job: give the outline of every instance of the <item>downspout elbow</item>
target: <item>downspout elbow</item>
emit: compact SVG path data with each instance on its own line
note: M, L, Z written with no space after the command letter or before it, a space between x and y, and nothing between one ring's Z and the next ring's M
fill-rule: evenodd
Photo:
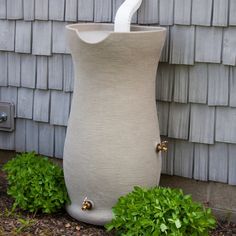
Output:
M138 10L141 5L142 1L143 0L126 0L120 7L116 13L114 31L117 32L130 32L130 27L133 14Z

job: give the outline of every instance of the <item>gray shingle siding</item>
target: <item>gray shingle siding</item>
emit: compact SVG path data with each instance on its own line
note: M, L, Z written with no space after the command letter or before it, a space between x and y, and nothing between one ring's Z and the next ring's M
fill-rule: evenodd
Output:
M26 148L26 120L24 119L17 119L16 121L15 138L15 150L18 152L24 152Z
M168 135L168 128L169 112L169 107L170 107L169 103L158 101L157 104L157 109L159 120L160 131L161 135L166 136Z
M22 53L31 53L31 36L32 24L31 22L21 21L16 21L16 26L15 43L15 52Z
M8 55L8 84L9 86L20 87L20 80L21 62L21 58L20 54L17 54L9 52Z
M70 104L70 95L71 94L58 91L52 91L51 93L51 97L50 116L50 124L57 125L66 126L68 121Z
M23 0L7 0L7 18L10 19L22 19L23 17Z
M189 119L190 105L188 104L175 103L171 103L170 106L169 120L168 127L168 136L172 138L183 139L187 140L189 132L188 133L189 125Z
M36 122L32 120L26 120L26 147L25 151L31 152L32 151L39 152L39 126L38 122Z
M165 25L165 26L169 25L173 25L174 19L174 0L158 0L160 1L159 4L159 21L161 25Z
M169 174L169 175L173 175L174 173L174 167L175 151L175 142L170 140L171 139L168 139L169 143L168 145L169 149L170 150L166 153L162 153L162 173Z
M8 65L7 60L7 53L5 52L1 52L0 50L0 73L1 71L0 76L0 86L7 86L8 84L8 78L7 80L8 75L7 68L8 70L7 65Z
M191 13L192 1L188 0L175 0L174 13L174 22L175 24L184 25L190 25L191 23Z
M15 21L1 20L0 21L0 50L3 51L14 51L15 47Z
M93 21L94 17L94 0L78 0L78 20L81 21Z
M49 0L49 20L62 21L64 21L65 11L65 0Z
M217 107L216 114L216 135L215 139L219 142L234 143L236 144L236 140L235 136L236 132L236 110L235 108L225 107Z
M209 26L211 25L212 9L213 4L213 0L192 0L192 24L195 25Z
M196 35L195 56L195 61L198 62L221 63L222 47L223 29L219 27L210 27L212 28L207 27L197 26L196 29Z
M236 145L229 145L229 162L228 167L229 165L228 177L229 179L228 180L229 184L236 185L236 173L235 169L236 163Z
M166 139L170 141L168 154L163 154L163 173L179 175L205 181L212 180L236 185L235 167L236 163L236 17L236 0L143 0L142 6L133 18L132 23L160 25L167 28L167 37L157 74L156 95L161 135ZM35 151L44 155L62 158L67 124L73 92L74 74L72 61L65 38L65 25L69 22L114 22L115 13L123 0L0 0L0 100L12 102L16 105L16 131L11 133L0 132L0 149L26 151Z
M47 156L54 156L54 140L55 142L54 135L54 131L55 127L50 125L46 123L38 123L39 131L38 146L39 144L39 153L40 153Z
M34 93L34 102L33 119L36 121L45 122L49 122L49 118L50 98L50 91L42 90L38 90L37 88Z
M234 0L229 0L230 7L229 12L229 24L232 25L236 26L236 13L235 15L236 9L236 1Z
M78 0L68 0L64 3L66 4L65 7L65 20L67 21L71 21L71 22L75 21L76 23L78 15L77 11L78 7Z
M221 143L217 143L214 145L209 147L209 180L216 181L220 182L227 183L228 179L228 145L226 144Z
M203 181L207 181L208 179L209 160L209 149L208 145L202 144L195 144L194 147L194 171L193 175L194 179Z
M189 136L189 140L192 142L203 143L210 144L214 144L214 131L215 125L214 127L215 121L215 107L208 107L207 105L199 104L191 104L190 126Z
M230 79L229 84L230 82L229 86L230 92L229 102L231 107L235 107L236 109L236 67L231 67L230 70Z
M34 89L35 88L36 80L36 56L32 55L26 55L22 54L21 57L21 87L30 88Z
M97 22L111 22L112 18L112 1L110 0L94 0L94 21Z
M37 56L36 76L36 82L37 80L36 87L36 88L41 89L47 89L48 87L48 57L44 56Z
M23 5L24 9L23 7L24 19L26 21L30 21L34 20L35 16L35 1L33 0L25 0L23 1Z
M164 63L159 65L157 73L156 93L157 100L171 102L173 97L174 76L174 66L172 66L166 63Z
M32 48L32 53L35 55L47 55L47 56L51 55L51 51L52 51L51 47L51 43L52 39L51 40L52 32L52 22L50 21L35 21L33 24L33 29Z
M236 66L236 27L229 27L224 30L223 47L223 53L222 58L223 64L228 65Z
M32 119L33 117L33 91L32 89L24 88L19 88L18 91L18 101L16 105L17 109L17 117L21 118Z
M189 68L189 102L192 103L199 103L206 104L207 100L208 80L207 64L202 63L198 63Z
M48 85L49 89L63 90L63 56L59 54L57 55L52 56L54 57L49 57L48 62Z
M228 22L228 14L229 4L229 0L214 0L213 13L213 18L212 25L215 26L227 26Z
M62 23L58 21L54 21L52 27L52 53L59 53L64 54L69 53L68 47L66 43L66 41L65 26L69 23L65 23L67 22Z
M175 68L175 74L174 85L173 100L174 102L183 103L187 103L188 101L188 97L189 79L189 67L181 65L176 65Z
M0 0L0 19L6 19L7 14L6 11L7 7L7 3L6 0Z
M195 35L195 30L194 26L184 26L176 25L172 27L171 26L170 37L170 62L173 64L185 64L190 65L194 64L194 55Z
M175 147L174 166L174 175L182 176L184 177L191 178L193 177L194 165L193 167L194 153L194 144L189 142L179 141L179 140L175 142Z
M208 66L208 85L209 83L208 90L208 105L211 106L218 106L216 105L224 106L228 106L229 90L229 67L227 66L222 65L220 66L216 64L211 64L209 65Z
M159 1L155 0L150 0L148 1L144 1L143 6L139 11L138 14L138 23L141 24L157 24L159 21ZM112 12L115 13L116 11ZM114 14L113 14L114 16L116 15Z
M49 12L49 0L35 0L35 19L38 20L48 20Z

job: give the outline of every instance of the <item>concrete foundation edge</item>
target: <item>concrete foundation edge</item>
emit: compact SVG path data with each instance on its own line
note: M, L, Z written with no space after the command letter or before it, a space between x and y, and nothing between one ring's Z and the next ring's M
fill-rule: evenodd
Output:
M160 185L164 187L177 188L181 188L185 194L190 194L194 200L203 204L206 206L211 208L214 214L218 219L236 222L236 186L232 186L227 184L212 182L206 182L175 176L161 175Z

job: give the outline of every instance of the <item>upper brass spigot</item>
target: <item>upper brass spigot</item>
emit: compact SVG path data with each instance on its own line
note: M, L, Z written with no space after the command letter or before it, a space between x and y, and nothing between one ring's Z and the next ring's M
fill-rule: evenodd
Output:
M163 152L167 152L168 150L168 141L162 141L161 143L157 144L156 150L157 152L158 153L162 151Z
M92 202L91 201L86 198L88 197L86 197L83 202L82 204L82 208L80 208L84 211L91 210L93 206Z

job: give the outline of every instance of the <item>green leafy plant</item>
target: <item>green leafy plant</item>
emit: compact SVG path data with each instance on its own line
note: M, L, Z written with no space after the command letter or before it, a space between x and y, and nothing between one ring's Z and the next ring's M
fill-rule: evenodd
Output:
M69 200L64 181L63 172L61 168L49 160L45 157L39 156L32 152L33 153L25 153L19 154L13 159L3 166L3 170L7 173L8 187L7 193L15 199L13 207L15 209L17 206L24 210L28 210L35 213L39 211L46 213L52 213L57 211L63 207Z
M106 225L108 231L115 229L118 235L135 236L143 235L148 236L157 236L161 235L176 236L207 236L209 230L215 228L216 221L212 215L210 209L206 209L200 204L192 201L191 195L184 195L182 190L158 187L148 189L135 187L133 191L127 195L121 197L113 208L114 217L112 221Z

